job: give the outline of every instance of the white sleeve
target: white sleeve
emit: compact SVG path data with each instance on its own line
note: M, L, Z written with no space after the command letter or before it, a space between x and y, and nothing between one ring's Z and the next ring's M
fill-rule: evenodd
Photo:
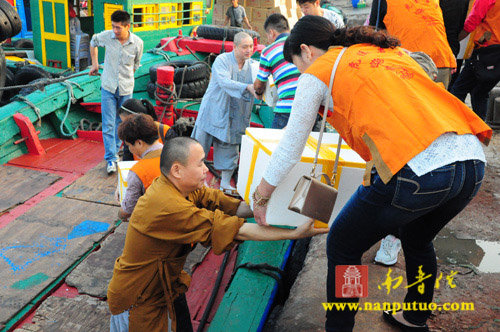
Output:
M300 159L310 133L317 117L319 108L326 96L328 88L321 80L310 74L304 74L299 77L298 84L294 100L290 117L283 137L273 154L264 175L264 179L271 185L276 186L281 182Z

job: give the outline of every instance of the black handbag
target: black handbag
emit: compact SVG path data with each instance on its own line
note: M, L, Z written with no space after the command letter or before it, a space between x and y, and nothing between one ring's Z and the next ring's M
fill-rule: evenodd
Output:
M500 44L492 45L475 50L471 58L471 62L474 69L474 73L476 78L480 81L488 82L492 81L496 82L500 80Z

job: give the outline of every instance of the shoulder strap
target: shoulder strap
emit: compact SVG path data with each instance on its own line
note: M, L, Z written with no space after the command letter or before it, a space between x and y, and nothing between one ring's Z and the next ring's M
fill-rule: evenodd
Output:
M379 30L379 26L380 14L381 0L378 0L377 17L376 24L375 28L377 29L375 30Z
M329 88L327 92L327 98L324 109L320 132L317 145L317 149L311 173L311 177L315 177L315 172L323 135L330 102L331 93L333 86L334 79L337 68L341 58L347 49L345 46L340 52L337 58L333 67L331 75L329 84ZM341 148L342 138L339 133L339 139L337 149L336 157L334 165L334 169L333 171L334 177L336 176L339 157Z
M165 144L166 139L166 135L165 128L164 124L160 123L159 126L159 135L163 144Z

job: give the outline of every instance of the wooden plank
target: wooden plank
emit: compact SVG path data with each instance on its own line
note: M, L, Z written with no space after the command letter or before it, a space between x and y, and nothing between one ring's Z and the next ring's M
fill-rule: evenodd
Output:
M106 171L106 162L103 161L63 191L62 196L79 200L117 206L121 206L114 197L114 194L117 187L117 175L116 173L108 175Z
M0 213L11 209L17 205L22 204L60 179L61 177L49 173L25 169L24 168L9 166L0 166L0 183L2 183L2 189L0 192Z
M274 279L259 272L242 268L237 271L237 272L228 290L225 294L217 312L208 329L209 332L226 331L258 331L264 315L267 314L267 309L273 294L276 283ZM237 266L246 262L256 263L265 263L282 268L285 262L284 257L290 245L290 241L277 241L261 242L247 241L240 245Z
M66 283L70 286L77 288L79 293L86 294L97 297L104 298L107 296L107 288L112 276L113 272L114 263L117 257L121 255L123 250L128 223L122 223L116 228L114 232L103 241L100 249L92 253L67 276ZM194 267L202 261L209 249L205 248L201 246L197 246L190 254L184 266L184 270L191 274Z
M99 331L109 331L110 325L109 321L111 313L110 313L106 302L86 295L82 295L74 298L68 298L52 296L46 299L43 303L37 310L33 318L33 324L27 324L13 331L16 332L35 332L72 331L76 332Z
M114 232L103 241L99 250L93 252L66 277L66 283L70 286L77 288L79 293L86 294L96 297L103 298L107 298L107 288L113 274L113 269L116 258L120 256L123 250L128 223L122 223L116 228Z
M114 227L116 218L117 208L110 206L73 200L59 197L51 197L46 199L29 211L0 230L0 323L5 323L83 255L88 251Z

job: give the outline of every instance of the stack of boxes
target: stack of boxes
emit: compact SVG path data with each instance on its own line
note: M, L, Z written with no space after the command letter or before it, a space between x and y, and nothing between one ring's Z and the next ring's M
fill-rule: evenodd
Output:
M261 35L260 44L268 44L267 38L264 29L264 22L268 16L274 13L279 13L287 17L291 29L302 15L300 9L297 5L296 0L240 0L239 4L244 7L249 21L254 31L258 32ZM225 20L225 14L229 7L232 5L230 0L216 0L213 10L213 24L218 25L223 25ZM246 27L245 23L243 27Z

